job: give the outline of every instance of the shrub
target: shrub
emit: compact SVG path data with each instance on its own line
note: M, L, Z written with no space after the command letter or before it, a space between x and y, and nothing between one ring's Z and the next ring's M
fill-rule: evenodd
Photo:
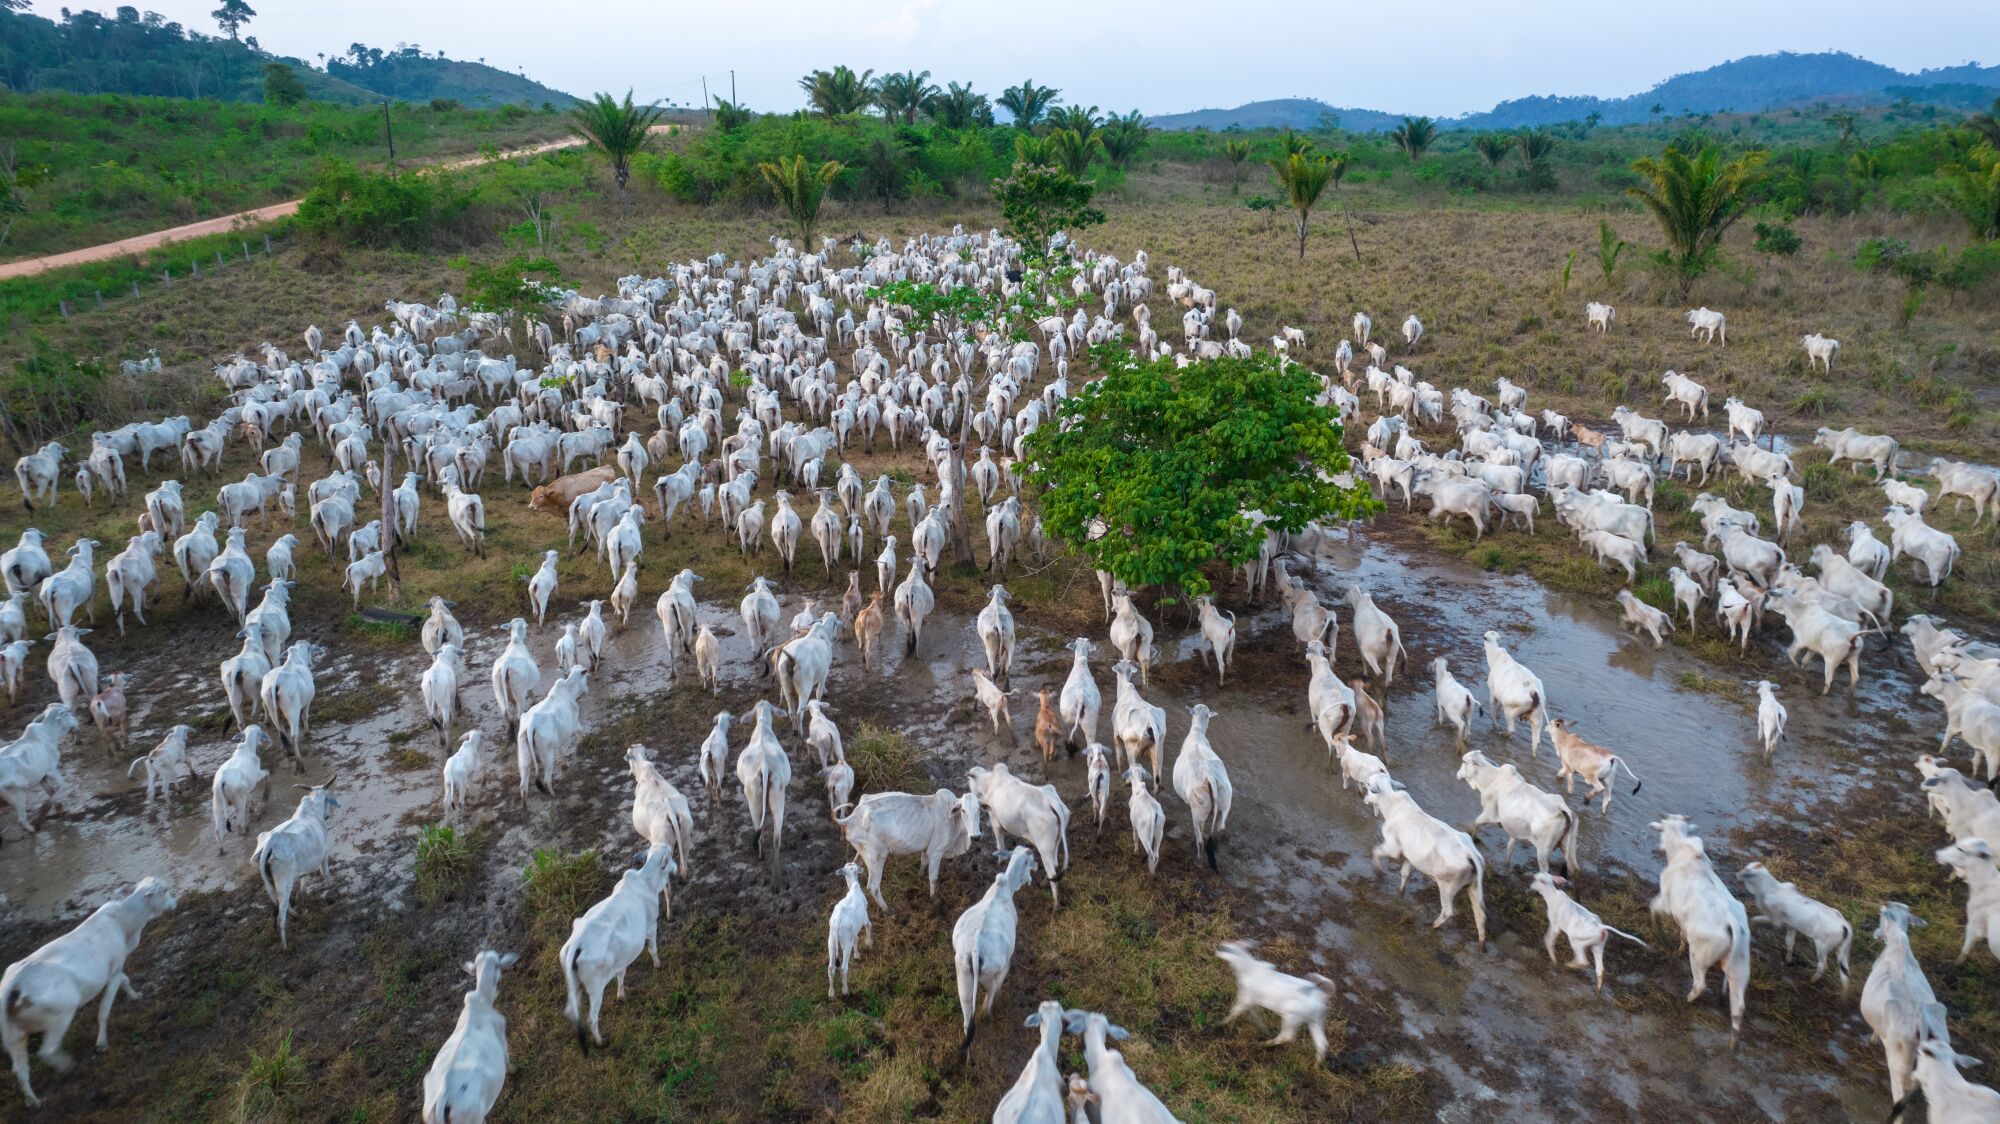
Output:
M1802 240L1789 224L1774 225L1760 222L1754 225L1754 248L1759 252L1781 256L1792 256L1801 248Z
M318 237L336 243L383 248L422 249L468 239L474 194L459 177L442 171L395 175L364 171L344 161L328 160L322 164L314 183L301 202L297 216L300 227Z

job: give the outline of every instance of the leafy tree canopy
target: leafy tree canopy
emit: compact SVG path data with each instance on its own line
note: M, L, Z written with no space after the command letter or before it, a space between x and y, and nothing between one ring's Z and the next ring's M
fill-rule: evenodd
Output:
M1045 528L1092 562L1132 587L1157 584L1197 597L1211 588L1202 568L1213 560L1238 565L1256 556L1265 531L1248 513L1261 512L1278 528L1294 532L1319 519L1360 517L1378 506L1364 486L1333 482L1349 465L1336 410L1317 403L1321 388L1317 375L1269 354L1202 361L1178 370L1171 358L1147 361L1106 346L1092 356L1103 374L1063 402L1054 421L1037 427L1027 440L1031 481L1045 491L1040 502Z
M1104 213L1091 205L1095 186L1062 169L1040 163L1017 163L1008 178L993 183L993 196L1000 204L1005 232L1021 244L1024 257L1032 267L1043 267L1051 257L1051 244L1058 233L1068 234L1106 221Z

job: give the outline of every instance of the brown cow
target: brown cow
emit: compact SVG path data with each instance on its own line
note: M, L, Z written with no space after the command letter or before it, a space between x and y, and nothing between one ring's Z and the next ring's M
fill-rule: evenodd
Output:
M549 512L567 517L570 505L579 497L595 491L599 486L616 480L619 476L618 468L608 465L561 477L548 484L536 487L532 493L529 506L533 510Z

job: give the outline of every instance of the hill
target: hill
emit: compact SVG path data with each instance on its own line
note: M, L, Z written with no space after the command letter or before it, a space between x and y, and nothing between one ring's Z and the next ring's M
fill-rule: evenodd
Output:
M1217 131L1234 127L1248 129L1289 127L1302 130L1316 128L1323 117L1330 115L1338 119L1339 127L1358 132L1386 131L1400 123L1401 116L1381 111L1336 107L1318 99L1289 98L1253 102L1231 109L1208 109L1149 117L1147 122L1157 128L1171 130L1209 129Z
M306 61L263 52L253 35L240 41L193 31L156 13L125 6L111 16L89 11L66 11L58 21L0 7L0 88L25 93L45 91L261 101L264 67L279 61L296 70L313 100L363 105L388 99L422 101L445 98L473 108L506 104L566 106L576 100L566 94L479 62L452 60L410 45L391 52L355 45L321 71Z
M447 59L441 53L425 55L419 47L409 46L391 52L355 45L342 57L327 60L326 76L389 98L412 101L448 98L473 107L493 107L505 104L538 106L547 103L562 109L578 99L519 75L511 74L480 62Z
M1908 73L1841 52L1802 54L1787 52L1732 60L1704 70L1673 76L1638 94L1617 98L1586 96L1533 96L1503 101L1491 109L1441 121L1441 126L1474 129L1510 129L1586 119L1595 112L1605 125L1642 123L1660 114L1755 112L1816 100L1836 100L1849 104L1891 104L1903 98L1961 108L1981 89L2000 93L2000 67L1966 65ZM1323 113L1337 114L1343 128L1358 132L1384 131L1400 123L1401 114L1377 110L1336 108L1316 99L1299 98L1254 102L1232 109L1212 109L1151 117L1150 122L1160 129L1291 127L1312 128Z

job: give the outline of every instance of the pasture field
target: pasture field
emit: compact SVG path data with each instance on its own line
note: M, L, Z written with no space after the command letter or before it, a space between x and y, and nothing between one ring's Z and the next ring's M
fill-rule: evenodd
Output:
M1882 1055L1838 984L1782 964L1782 943L1759 927L1744 1046L1732 1056L1716 992L1690 1007L1674 930L1646 913L1658 866L1646 820L1678 810L1693 816L1726 878L1753 856L1841 910L1856 928L1855 974L1866 976L1878 904L1901 899L1931 923L1913 939L1965 1054L2000 1052L2000 968L1983 950L1956 966L1964 899L1928 853L1948 840L1917 798L1910 760L1933 747L1939 717L1899 636L1869 644L1861 690L1816 699L1820 672L1787 667L1775 622L1740 655L1708 623L1658 652L1622 634L1608 607L1620 582L1591 564L1545 506L1537 535L1434 527L1394 506L1310 569L1324 601L1362 581L1401 624L1414 661L1386 693L1391 763L1429 805L1473 816L1448 732L1431 727L1428 660L1442 654L1476 688L1481 630L1501 628L1592 736L1630 752L1646 789L1586 818L1579 898L1655 948L1614 947L1605 995L1544 959L1529 856L1506 867L1487 833L1492 941L1478 948L1466 917L1433 932L1434 894L1369 870L1375 823L1304 726L1305 666L1282 615L1218 571L1219 603L1238 615L1240 662L1223 688L1192 654L1185 608L1141 599L1163 653L1148 694L1171 706L1170 754L1187 725L1180 706L1210 702L1239 803L1217 873L1194 861L1184 807L1169 796L1166 852L1155 878L1132 853L1120 792L1100 837L1081 792L1082 761L1043 762L1031 742L1035 688L1061 683L1069 636L1093 636L1100 683L1108 647L1090 568L1066 557L1027 562L1005 576L1023 632L1010 735L994 735L969 697L973 615L993 577L944 564L922 651L907 656L892 622L888 668L864 673L842 645L829 695L865 792L962 786L965 766L997 759L1061 787L1075 817L1059 909L1040 880L1021 890L1022 941L999 1005L961 1058L948 927L991 877L984 841L946 866L935 903L910 858L895 859L847 999L824 995L824 923L845 857L817 778L797 765L782 868L757 861L732 778L711 815L692 758L719 708L739 713L770 693L729 629L750 577L775 577L787 618L805 596L838 601L846 568L828 574L808 541L792 574L685 514L665 539L648 523L640 605L588 699L585 736L557 791L522 810L484 676L542 549L563 546L563 525L502 484L489 473L486 557L458 546L431 491L401 584L363 602L417 612L431 594L452 598L472 650L466 702L490 735L486 783L455 843L417 855L444 755L414 699L425 659L412 630L352 616L336 560L302 542L294 633L326 645L313 758L302 775L274 760L276 822L294 780L341 774L354 807L336 822L333 889L308 881L284 952L238 840L219 858L208 848L204 787L151 810L86 730L68 751L81 801L28 843L14 827L0 856L0 963L40 944L140 864L171 861L183 894L130 962L142 1000L118 1003L107 1057L72 1033L77 1069L34 1071L50 1119L378 1121L414 1119L422 1076L456 1016L464 960L482 946L522 953L500 984L513 1064L496 1119L982 1120L1015 1079L1033 1041L1019 1020L1043 996L1108 1013L1135 1035L1122 1049L1141 1078L1187 1121L1558 1117L1878 1118L1888 1111ZM1422 347L1391 356L1444 389L1512 377L1542 406L1600 425L1619 403L1662 417L1658 375L1672 367L1737 396L1797 440L1822 423L1896 434L1907 452L1995 460L2000 309L1934 298L1907 327L1896 324L1899 288L1847 264L1854 242L1915 232L1903 218L1801 219L1806 252L1774 265L1729 242L1749 272L1705 280L1694 299L1730 314L1728 347L1700 346L1635 265L1606 281L1587 257L1603 217L1636 243L1651 238L1638 215L1558 206L1473 209L1349 189L1318 217L1302 264L1284 221L1246 211L1210 182L1172 172L1108 206L1087 244L1186 268L1243 313L1252 340L1298 325L1322 371L1353 310L1367 308L1383 336L1414 311L1428 327ZM98 422L220 408L211 363L267 339L297 353L301 328L382 321L382 303L459 290L463 268L422 254L349 250L279 256L0 342L0 367L36 351L106 358L114 371L90 407ZM578 1052L555 956L577 904L596 900L634 851L623 749L640 741L697 806L694 869L661 925L661 967L641 961L603 1014L606 1048ZM228 739L213 665L237 646L225 610L183 597L169 562L148 625L121 638L99 599L94 651L135 678L137 749L173 722L193 723L204 776ZM695 255L768 253L769 216L684 208L639 189L627 224L600 198L584 214L615 239L551 252L585 294ZM1323 970L1339 983L1329 1060L1263 1045L1275 1022L1218 1025L1233 992L1214 945L1247 934L1286 971ZM1897 577L1898 618L1920 606L1984 637L2000 619L1996 531L1946 509L1932 521L1957 535L1966 557L1936 597ZM667 669L651 604L681 566L703 574L703 614L732 647L719 700ZM1880 517L1880 492L1808 447L1796 451L1808 495L1802 544L1830 540L1846 519ZM0 542L40 525L57 546L89 534L115 552L130 532L134 501L85 507L66 478L54 511L0 510ZM833 211L823 231L892 238L995 223L989 208ZM1758 677L1779 682L1793 736L1768 766L1750 744ZM611 584L589 550L562 560L555 621ZM1666 483L1658 499L1660 543L1699 538L1689 485ZM928 478L919 454L880 446L848 456L865 477ZM1472 743L1557 788L1549 759L1527 759L1482 720ZM1817 330L1843 339L1832 374L1808 374L1797 337ZM52 697L38 662L3 725L16 729ZM116 375L116 362L154 347L168 369L142 382ZM1596 298L1620 309L1609 335L1585 332L1581 306ZM1761 512L1769 498L1731 476L1709 489ZM253 559L285 527L267 516L249 534ZM190 515L210 506L215 480L188 481ZM1662 549L1637 589L1661 602ZM1156 297L1154 325L1177 338L1177 311ZM252 454L237 444L219 481L242 477ZM133 499L178 468L133 475ZM1063 1071L1081 1068L1081 1047L1064 1040ZM304 476L327 471L309 441ZM1362 674L1344 637L1341 674Z

